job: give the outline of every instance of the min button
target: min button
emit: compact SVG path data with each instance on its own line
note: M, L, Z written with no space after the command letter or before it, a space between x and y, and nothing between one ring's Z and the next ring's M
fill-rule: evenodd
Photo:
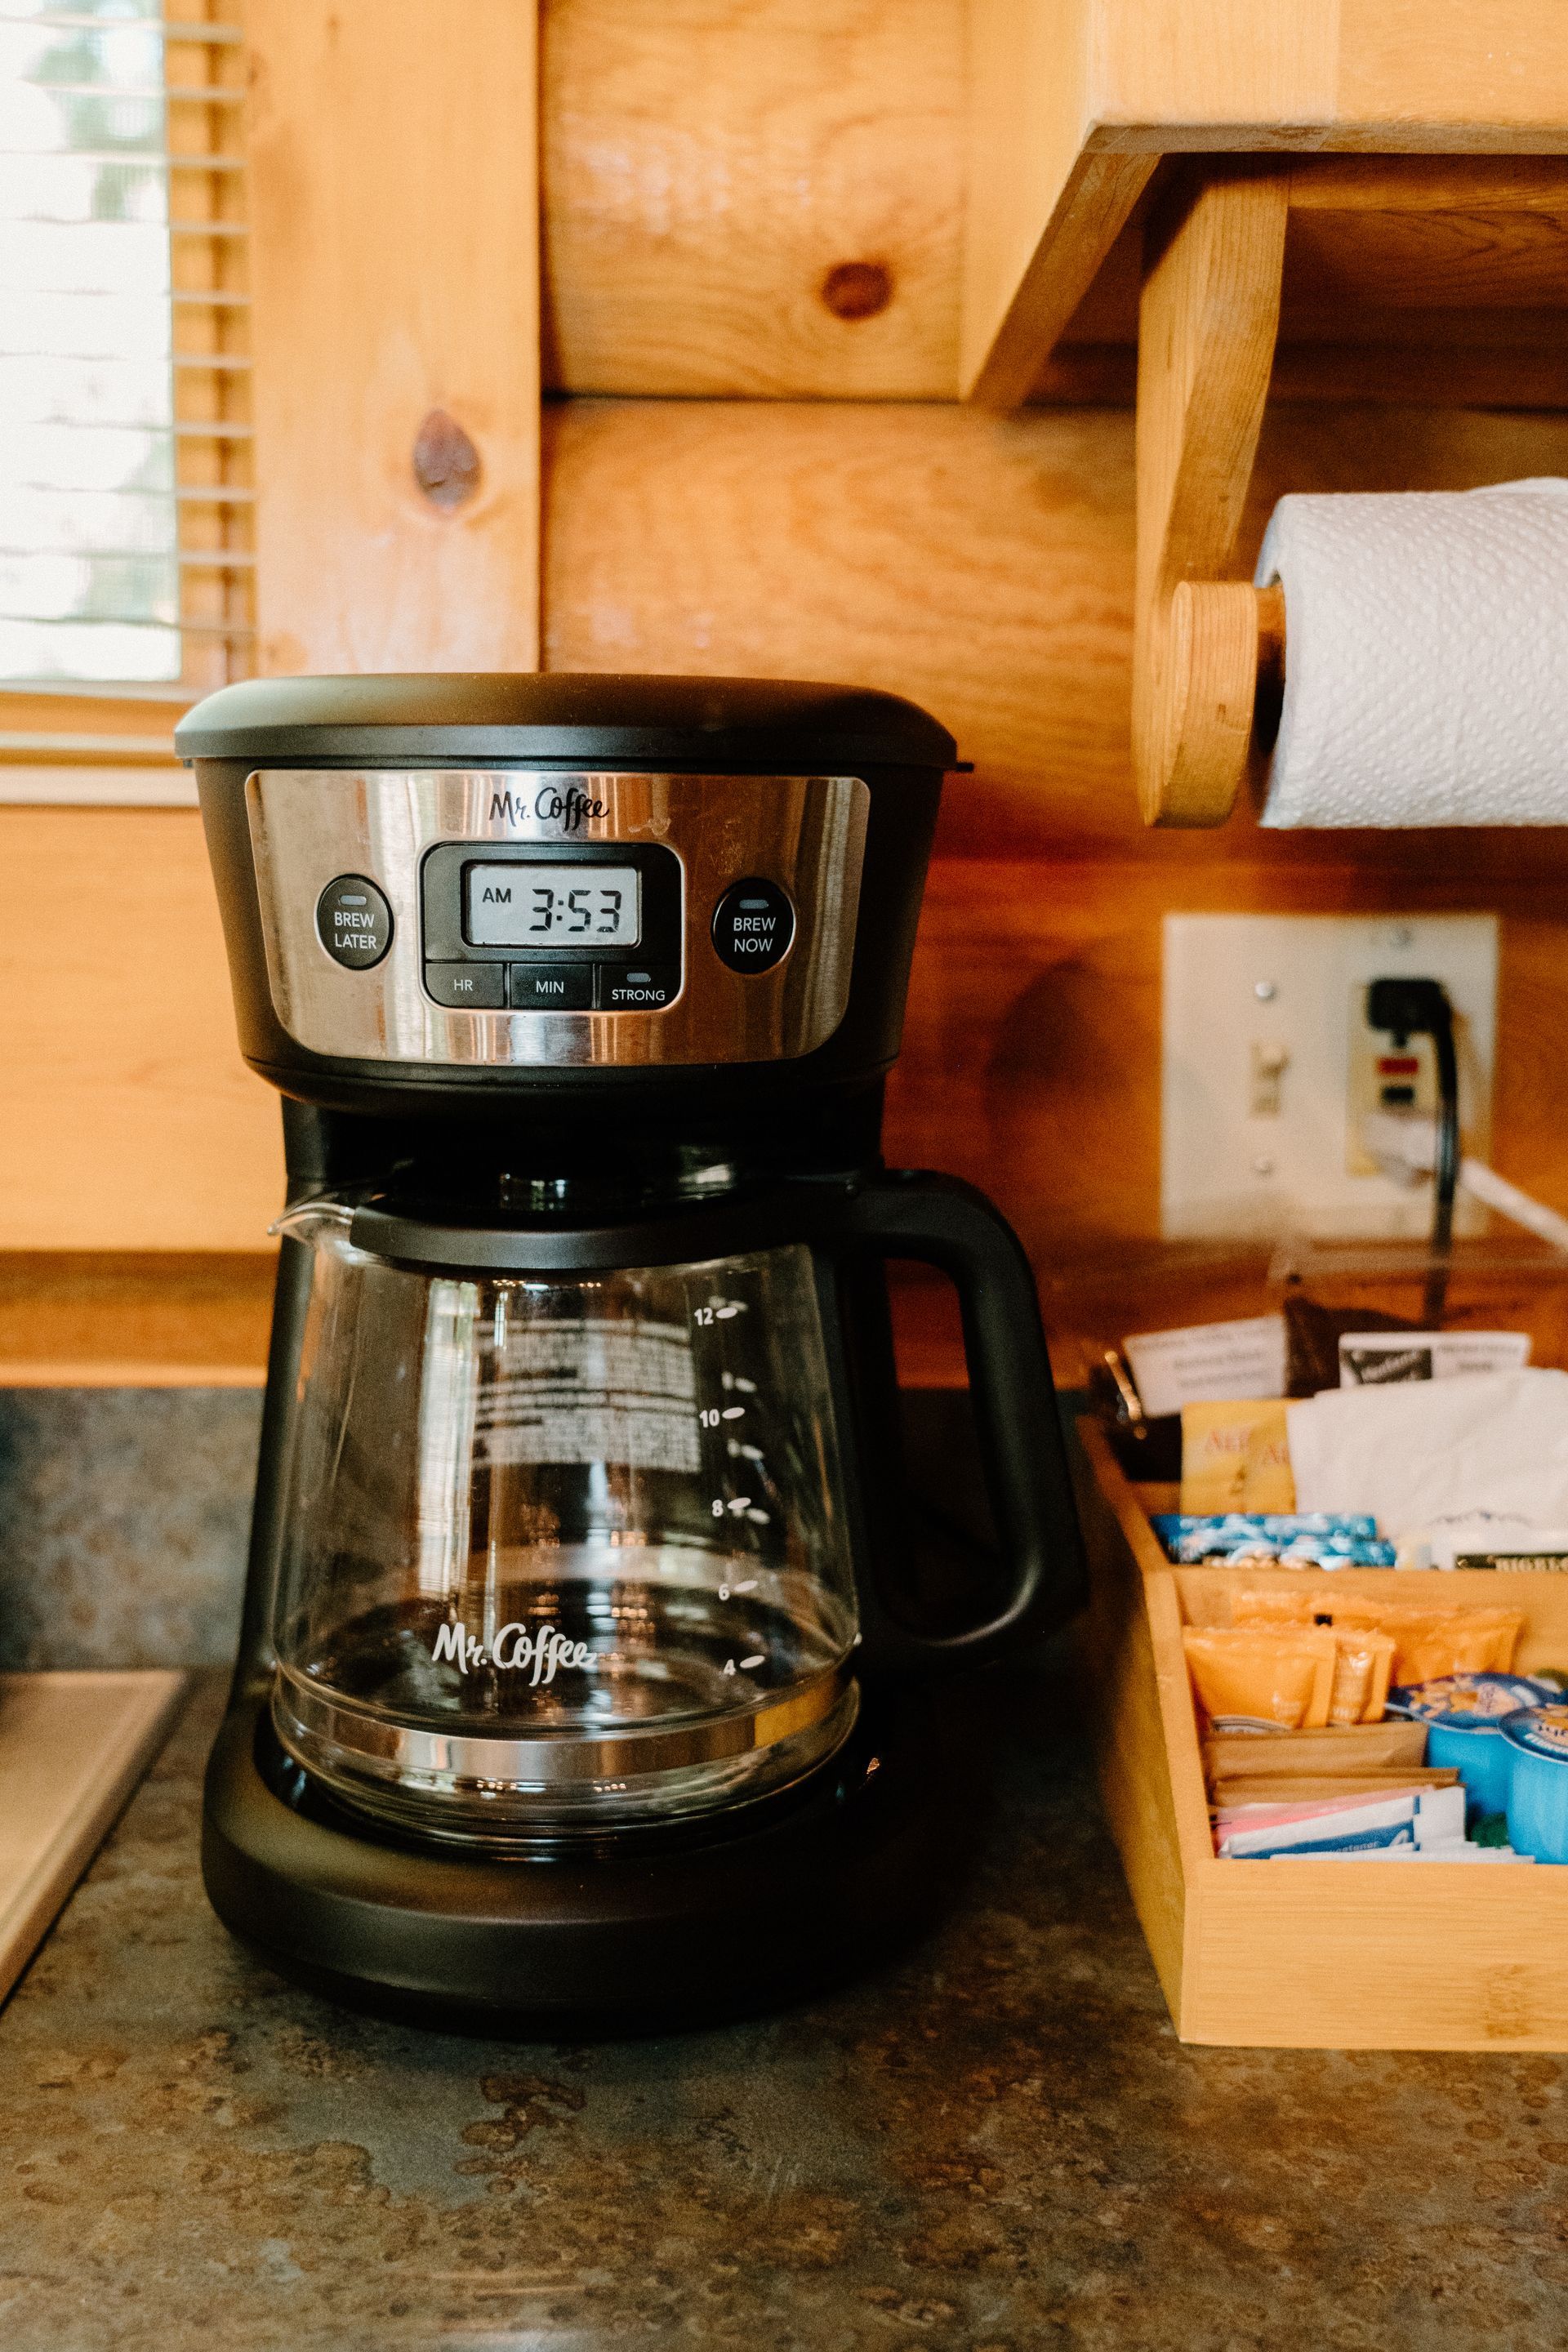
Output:
M379 963L387 953L393 937L393 914L387 899L376 885L362 876L343 875L331 881L321 893L315 911L318 935L328 954L343 969L368 970Z
M760 974L774 968L789 951L795 931L795 912L789 896L776 882L751 877L731 886L721 897L714 911L711 929L712 944L721 961L733 971Z
M594 968L590 963L562 961L514 963L510 966L510 1000L512 1010L539 1012L591 1010L594 998Z

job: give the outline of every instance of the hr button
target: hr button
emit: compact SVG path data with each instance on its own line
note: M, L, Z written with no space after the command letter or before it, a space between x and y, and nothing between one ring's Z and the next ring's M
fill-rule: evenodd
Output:
M425 965L425 989L437 1003L451 1009L500 1009L505 1003L506 967L499 963L432 962Z

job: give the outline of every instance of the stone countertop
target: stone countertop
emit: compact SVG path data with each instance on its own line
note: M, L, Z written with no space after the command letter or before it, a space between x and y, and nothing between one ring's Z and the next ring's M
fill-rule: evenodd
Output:
M1568 2118L1563 2061L1540 2056L1352 2055L1184 2049L1174 2039L1076 1741L1052 1730L1067 1713L1060 1661L986 1685L984 1711L1005 1721L1001 1800L974 1886L943 1930L895 1968L787 2015L700 2034L598 2046L532 2046L449 2038L352 2016L287 1985L230 1940L205 1905L195 1861L199 1774L223 1696L211 1677L0 2020L0 2339L10 2352L267 2347L267 2352L739 2347L741 2352L1247 2352L1248 2347L1558 2347L1568 2338Z

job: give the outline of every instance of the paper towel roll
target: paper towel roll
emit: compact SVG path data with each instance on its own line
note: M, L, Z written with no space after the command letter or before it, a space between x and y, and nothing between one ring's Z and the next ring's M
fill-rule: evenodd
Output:
M1262 824L1276 827L1568 824L1568 481L1539 478L1465 492L1285 496L1275 508L1259 556L1257 584L1282 583L1288 621L1284 700Z

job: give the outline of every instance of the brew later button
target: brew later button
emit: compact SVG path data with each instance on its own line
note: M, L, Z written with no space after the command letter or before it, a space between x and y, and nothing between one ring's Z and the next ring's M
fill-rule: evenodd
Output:
M343 969L369 970L380 962L388 951L393 935L393 913L384 894L365 877L344 874L329 884L319 898L316 913L318 935L328 954Z
M790 897L776 882L750 877L731 886L719 900L712 918L711 935L716 953L730 970L744 973L766 972L775 967L788 952L795 936L795 914Z

